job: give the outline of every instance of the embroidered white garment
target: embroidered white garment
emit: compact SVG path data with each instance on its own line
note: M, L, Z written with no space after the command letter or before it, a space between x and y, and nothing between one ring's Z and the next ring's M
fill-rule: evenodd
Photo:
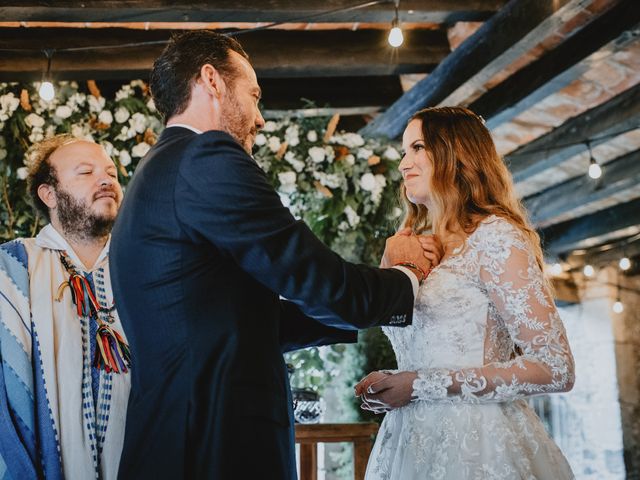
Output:
M418 371L418 379L413 383L415 401L406 406L388 413L382 423L365 475L368 480L467 479L546 479L561 480L574 478L566 459L546 432L542 423L523 398L530 395L566 391L574 384L574 365L564 328L552 300L544 286L542 274L521 232L503 219L492 215L480 224L467 240L464 247L435 268L421 287L416 300L413 325L403 328L383 328L393 346L400 371Z
M36 238L22 240L28 257L32 322L37 333L49 406L57 434L63 473L66 479L116 479L123 442L127 403L130 389L130 373L107 373L103 370L92 369L93 358L90 352L95 351L95 328L88 319L79 317L72 302L70 289L66 288L61 302L54 301L59 286L70 277L60 261L59 251L64 249L78 272L91 278L98 301L103 306L111 306L113 302L108 262L108 242L92 269L86 268L66 241L51 225L46 225ZM113 328L126 338L117 313L112 311Z

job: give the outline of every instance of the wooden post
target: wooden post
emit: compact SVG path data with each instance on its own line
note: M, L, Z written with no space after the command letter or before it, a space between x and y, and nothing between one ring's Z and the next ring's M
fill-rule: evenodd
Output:
M317 443L353 442L354 446L354 480L363 480L373 444L373 438L379 427L374 423L355 423L351 424L328 424L296 425L296 442L300 444L300 480L317 480Z

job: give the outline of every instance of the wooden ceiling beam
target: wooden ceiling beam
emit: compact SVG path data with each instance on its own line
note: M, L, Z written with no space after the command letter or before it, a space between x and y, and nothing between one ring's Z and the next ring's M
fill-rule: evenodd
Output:
M428 73L450 52L446 34L443 30L414 30L406 33L406 42L401 51L391 48L386 41L387 32L381 30L291 31L263 30L236 36L250 56L259 78L274 77L293 77L395 75L406 73ZM72 79L95 78L134 78L146 74L165 45L147 45L125 48L118 46L126 43L161 42L169 38L172 30L149 31L118 29L88 30L68 29L9 29L0 29L0 81L39 79L46 64L42 49L57 49L53 56L52 71L60 78ZM111 46L106 49L70 51L64 49L91 46ZM14 48L21 51L6 51Z
M571 18L583 10L592 0L512 0L459 46L427 77L419 82L399 99L384 113L376 118L360 132L368 136L387 136L394 139L400 135L411 115L421 108L443 104L453 105L464 103L464 99L468 98L468 92L475 92L498 72L507 67L549 35L556 31L567 18Z
M640 126L640 83L623 92L604 103L570 119L548 133L519 148L505 157L505 161L509 167L516 183L524 181L529 177L556 166L576 155L588 149L586 141L590 141L591 147L610 140L618 135Z
M180 0L169 2L165 0L85 0L81 2L66 0L57 0L53 2L43 2L39 0L0 0L0 17L5 21L54 21L77 22L283 22L311 21L332 22L391 22L394 15L394 5L392 1L344 11L335 11L359 5L352 0L242 0L219 0L215 2ZM402 21L415 22L452 23L459 21L484 21L504 5L505 0L403 0L400 5L400 17ZM336 13L319 16L317 15L332 11Z
M597 51L597 63L603 62L612 55L623 50L632 42L638 41L640 33L640 9L636 0L624 0L577 32L557 47L517 72L470 104L469 108L486 119L488 128L493 129L515 117L568 85L594 66L594 60L588 58Z

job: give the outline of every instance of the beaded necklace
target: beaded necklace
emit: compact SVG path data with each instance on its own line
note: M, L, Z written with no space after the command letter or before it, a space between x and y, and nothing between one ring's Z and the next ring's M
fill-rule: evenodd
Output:
M110 325L115 321L113 315L115 308L115 302L109 307L102 306L98 301L89 280L74 268L70 259L64 251L60 251L60 260L69 275L69 279L61 284L58 289L56 300L61 302L65 287L70 287L72 301L79 317L85 317L94 318L98 325L96 336L96 348L94 360L94 366L107 372L122 373L127 373L131 365L129 347L121 335Z

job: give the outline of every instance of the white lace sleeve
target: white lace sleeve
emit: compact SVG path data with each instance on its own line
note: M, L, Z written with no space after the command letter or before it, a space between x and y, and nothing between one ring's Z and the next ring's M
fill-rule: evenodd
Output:
M431 401L459 401L471 403L498 402L510 401L524 396L571 390L574 382L574 363L564 328L549 292L544 285L542 273L534 257L520 233L510 226L506 228L489 224L484 227L499 229L485 236L478 242L479 254L479 275L492 304L491 308L504 324L519 352L511 361L487 363L481 367L456 370L432 369L418 371L418 376L413 385L415 399Z

